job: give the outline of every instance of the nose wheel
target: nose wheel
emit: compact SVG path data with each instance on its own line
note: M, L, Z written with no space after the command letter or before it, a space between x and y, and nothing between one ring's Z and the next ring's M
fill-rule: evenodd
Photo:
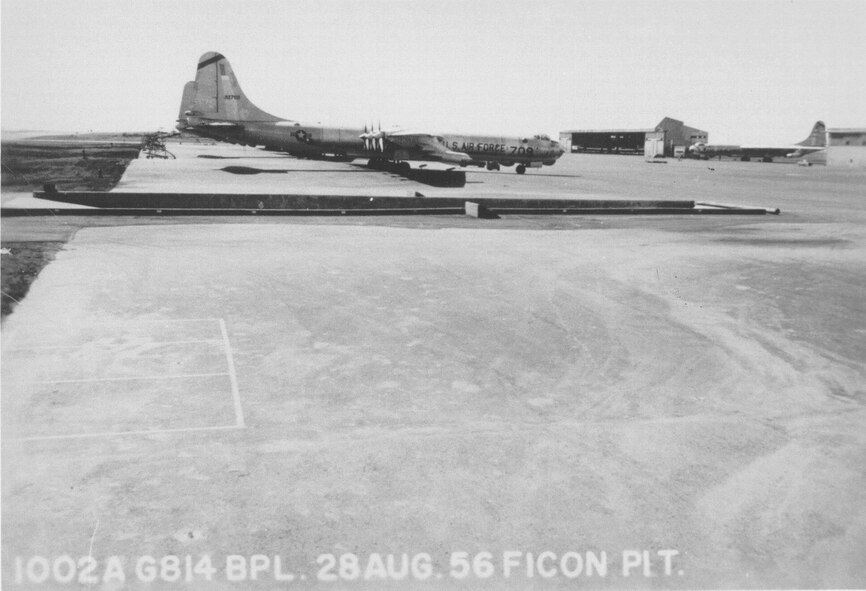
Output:
M526 169L525 165L521 164L516 167L516 173L519 174L523 175L525 173Z

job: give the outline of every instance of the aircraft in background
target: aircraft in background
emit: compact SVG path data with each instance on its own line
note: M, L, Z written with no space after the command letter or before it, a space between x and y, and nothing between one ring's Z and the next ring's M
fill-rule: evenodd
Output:
M817 121L814 125L810 134L804 141L792 145L758 146L718 145L697 143L689 147L687 152L688 156L706 160L713 157L730 156L739 156L742 161L748 161L752 158L761 158L763 162L771 162L774 157L798 158L810 153L826 149L826 129L823 121Z
M528 137L483 136L427 133L413 131L364 128L325 127L320 124L310 125L274 116L259 109L245 96L227 59L219 53L207 52L199 59L195 81L188 82L184 88L177 128L181 131L226 142L286 152L297 157L328 157L347 160L366 157L374 167L394 163L406 169L410 168L408 161L433 161L459 166L480 166L492 170L515 165L517 174L524 174L527 168L539 168L544 165L553 165L564 152L559 143L542 134Z

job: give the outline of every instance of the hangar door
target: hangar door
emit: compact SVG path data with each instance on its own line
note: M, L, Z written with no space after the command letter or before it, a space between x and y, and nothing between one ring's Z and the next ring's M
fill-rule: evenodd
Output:
M664 156L664 132L654 132L646 134L644 146L644 154L646 158L654 158L658 156Z
M572 132L572 152L579 152L633 153L639 153L643 148L645 131L622 131L616 130L606 131Z

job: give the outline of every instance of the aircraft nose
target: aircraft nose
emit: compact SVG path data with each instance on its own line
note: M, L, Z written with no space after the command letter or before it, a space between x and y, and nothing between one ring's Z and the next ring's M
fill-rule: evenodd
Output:
M560 157L564 154L564 150L561 145L557 142L553 141L551 147L552 152L556 157Z

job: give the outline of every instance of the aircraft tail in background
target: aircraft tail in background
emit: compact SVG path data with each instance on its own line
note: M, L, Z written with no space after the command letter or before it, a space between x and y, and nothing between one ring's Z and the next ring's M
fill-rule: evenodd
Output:
M184 118L187 111L191 110L195 98L196 88L196 84L193 80L185 84L183 91L178 117L178 121L180 121Z
M824 122L819 120L815 123L809 136L804 140L795 145L807 147L826 147L826 143L827 139L826 134L826 128Z
M184 88L182 105L179 119L182 120L189 116L201 117L211 120L234 122L246 121L253 122L275 122L284 120L263 111L254 105L243 92L229 62L221 53L209 52L201 56L198 63L195 81L187 83Z

